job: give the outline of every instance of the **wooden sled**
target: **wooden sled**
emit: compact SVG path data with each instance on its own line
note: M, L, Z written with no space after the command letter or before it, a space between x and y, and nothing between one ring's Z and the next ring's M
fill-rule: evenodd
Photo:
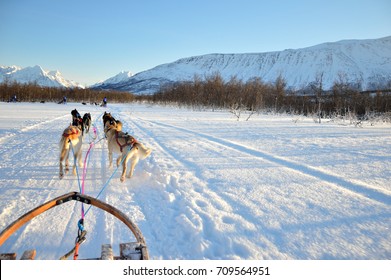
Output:
M132 232L137 242L123 243L120 244L120 256L113 256L112 248L110 244L106 244L102 245L102 250L101 257L94 258L98 260L123 260L127 259L136 260L148 260L149 256L145 240L140 230L124 213L110 205L92 197L76 192L70 192L70 193L60 196L39 206L25 214L16 220L0 233L0 246L15 232L28 221L52 208L73 200L77 201L97 207L113 215L124 223ZM36 254L36 250L28 250L23 253L21 259L34 259ZM0 260L16 260L16 253L2 253L0 256Z

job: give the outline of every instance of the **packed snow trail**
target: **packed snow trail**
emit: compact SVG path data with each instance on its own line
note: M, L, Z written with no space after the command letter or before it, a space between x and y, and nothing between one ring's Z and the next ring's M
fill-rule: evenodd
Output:
M111 105L107 108L74 104L27 104L0 104L1 183L0 226L4 227L24 213L54 197L79 189L76 177L68 173L62 181L58 179L58 142L62 131L71 121L70 111L76 107L81 114L90 112L98 133L97 142L91 151L85 184L86 194L95 197L107 183L107 187L98 198L125 212L139 227L145 237L151 259L389 259L391 255L390 233L391 215L390 173L391 139L389 126L361 128L344 127L334 124L314 124L310 118L295 122L288 116L253 116L249 122L237 122L226 112L193 111L168 107L148 106L135 104ZM74 247L81 204L70 202L35 219L22 228L1 247L1 252L17 252L19 256L25 249L36 248L38 259L57 259ZM120 182L120 170L108 181L116 168L108 169L107 140L103 139L102 114L106 110L124 123L123 131L128 132L140 142L153 149L151 156L139 162L131 179ZM80 246L80 259L100 257L101 244L111 243L117 256L119 243L133 241L130 230L114 217L96 208L91 208L85 219L88 240ZM90 136L85 136L83 146L84 156L89 146ZM16 120L10 126L7 117Z

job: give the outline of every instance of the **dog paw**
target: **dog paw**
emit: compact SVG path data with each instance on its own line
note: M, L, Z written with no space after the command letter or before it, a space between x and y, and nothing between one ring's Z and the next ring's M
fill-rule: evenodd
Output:
M120 181L123 182L125 181L125 176L121 176Z
M63 179L64 175L65 174L61 173L59 175L59 179Z

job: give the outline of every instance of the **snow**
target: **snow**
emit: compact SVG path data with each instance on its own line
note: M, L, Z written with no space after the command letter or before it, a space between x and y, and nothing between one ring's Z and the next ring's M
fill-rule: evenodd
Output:
M159 65L153 68L136 74L127 80L116 81L115 76L110 86L110 78L102 85L96 85L106 89L114 88L137 93L154 93L164 85L180 81L193 81L195 75L204 78L219 73L225 81L229 81L233 76L242 81L247 81L256 77L267 83L274 83L280 75L284 78L288 87L296 90L304 88L319 80L319 75L323 74L322 81L324 89L330 89L336 81L353 84L360 84L364 90L386 87L391 78L391 35L385 38L362 40L346 40L330 43L325 43L305 48L261 53L225 54L210 54L183 58L171 63Z
M32 83L36 83L41 86L48 87L78 87L82 88L82 86L77 83L73 81L66 80L58 70L50 71L45 71L41 66L37 65L36 66L23 68L16 66L6 67L8 66L0 66L0 83L7 81L12 82L16 82L24 84Z
M103 137L101 116L106 109L124 123L124 129L153 150L151 156L139 163L132 178L121 184L119 171L108 181L115 169L108 169L106 139L96 143L90 155L84 193L95 198L106 183L108 185L98 198L116 207L136 223L145 237L151 258L157 260L177 260L198 259L224 260L359 259L391 259L391 142L390 125L365 126L361 128L324 121L318 125L310 118L279 115L253 115L249 121L238 121L228 112L195 111L184 109L137 104L109 104L108 108L77 104L0 103L0 228L3 229L19 217L42 203L66 193L79 190L78 178L69 173L61 181L58 177L59 138L62 132L71 122L71 110L76 108L82 114L90 112L98 132L98 140ZM81 216L80 203L68 202L37 217L21 228L0 247L0 253L16 252L20 258L24 250L36 248L38 259L58 259L72 248L77 234L77 223ZM101 244L112 243L115 256L119 254L119 243L134 241L132 234L119 220L97 208L92 207L85 217L87 240L80 246L79 259L100 257ZM90 134L84 137L83 151L85 155L92 138Z
M121 71L121 72L113 77L112 77L101 82L99 82L91 86L91 87L100 86L106 84L106 83L113 84L122 83L120 82L127 81L131 76L132 78L132 73L129 71Z

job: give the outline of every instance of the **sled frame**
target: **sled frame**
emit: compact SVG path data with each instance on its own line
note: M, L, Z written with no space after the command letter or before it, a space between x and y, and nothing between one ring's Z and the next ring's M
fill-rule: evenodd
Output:
M0 246L14 233L21 227L26 223L31 220L35 217L47 211L52 208L62 205L64 203L71 201L78 201L82 203L89 204L96 207L101 209L111 214L124 223L132 232L137 241L138 242L132 242L132 244L138 243L137 250L141 253L140 259L144 260L148 260L149 256L145 240L140 230L135 223L134 223L122 212L116 208L108 204L90 196L76 192L71 192L53 199L41 205L26 213L20 217L6 228L0 233Z

